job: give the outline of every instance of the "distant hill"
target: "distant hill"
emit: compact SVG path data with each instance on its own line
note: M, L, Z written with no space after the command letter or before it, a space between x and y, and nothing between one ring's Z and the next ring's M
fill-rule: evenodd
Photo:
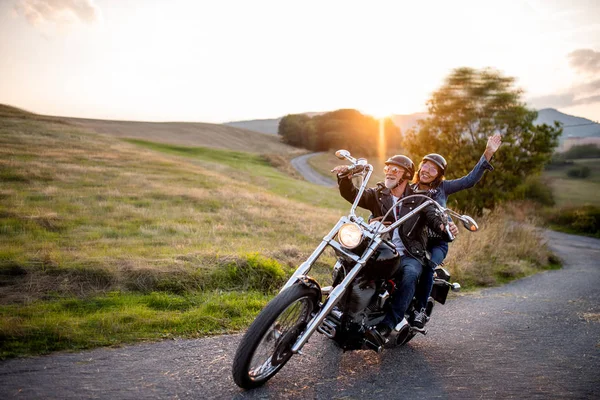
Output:
M262 133L276 135L278 134L278 130L279 122L283 117L278 118L268 119L245 120L239 121L235 121L223 123L223 125L244 129L246 129ZM311 117L318 115L324 114L326 112L306 112L305 114Z
M87 129L97 133L123 138L139 139L153 142L186 146L215 148L261 154L295 155L306 151L284 144L278 137L261 133L251 130L209 123L121 121L77 118L56 116L39 115L16 107L0 104L0 117L19 118L32 120L62 123Z
M567 137L600 137L600 124L586 118L578 117L563 113L553 108L547 108L538 111L538 117L535 122L535 124L547 124L551 125L555 120L563 124L563 133L560 139L561 144Z
M275 119L263 119L239 121L228 122L223 124L229 126L246 129L268 134L272 134L276 135L278 131L278 128L281 118L277 118ZM415 125L417 120L427 117L427 113L415 113L406 115L395 114L391 116L394 123L397 126L404 132L409 128ZM323 112L309 112L305 114L311 117L318 115L325 113Z
M277 135L279 122L281 118L275 119L262 119L242 121L237 121L224 123L223 125L229 126L237 128L246 129L262 133L268 134Z
M533 122L537 125L542 124L553 124L555 120L563 124L563 134L560 138L561 145L567 137L587 137L596 136L600 137L600 125L586 118L578 117L563 113L555 109L549 108L538 110L538 118ZM223 125L225 125L251 130L258 132L276 135L280 118L268 119L230 122ZM428 114L424 112L409 114L395 114L391 117L395 125L401 129L401 132L405 132L409 129L417 125L418 119L425 119ZM311 116L322 114L323 113L305 113Z
M74 125L86 128L98 133L125 138L133 138L162 143L189 146L209 147L263 154L293 154L300 151L281 142L278 137L261 133L255 131L217 124L203 123L165 122L161 123L153 122L121 121L97 120L90 119L68 118L61 119Z

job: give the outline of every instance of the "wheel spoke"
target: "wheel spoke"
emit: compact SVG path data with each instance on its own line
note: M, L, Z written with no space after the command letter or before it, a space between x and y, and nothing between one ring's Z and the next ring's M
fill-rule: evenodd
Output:
M288 306L278 317L267 332L265 333L252 358L248 372L250 377L254 379L259 379L279 368L282 358L289 357L288 353L292 343L282 343L282 340L290 342L288 333L295 329L302 323L308 320L311 301L304 296Z

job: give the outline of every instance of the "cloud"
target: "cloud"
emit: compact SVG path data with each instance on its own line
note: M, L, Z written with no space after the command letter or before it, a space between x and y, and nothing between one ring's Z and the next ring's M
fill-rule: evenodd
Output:
M95 5L93 0L19 0L15 6L15 11L19 14L24 16L32 25L37 26L46 22L51 22L59 24L69 24L74 22L93 23L99 20L100 14L99 8Z
M561 93L537 97L528 101L537 108L553 107L555 108L596 103L600 101L600 95L596 94L600 89L600 79L596 79L596 80L572 87L568 90Z
M531 99L527 102L533 106L533 107L538 109L551 107L552 108L563 108L580 105L591 104L598 102L600 102L600 95L590 95L578 98L577 93L569 92L559 94L542 96Z
M543 108L550 107L557 108L591 104L600 102L600 53L590 49L579 49L567 54L571 67L579 73L583 73L586 77L583 82L559 93L542 96L530 99L528 102L536 108Z
M571 67L572 67L579 72L594 74L600 74L600 52L595 51L591 49L579 49L572 52L568 55Z

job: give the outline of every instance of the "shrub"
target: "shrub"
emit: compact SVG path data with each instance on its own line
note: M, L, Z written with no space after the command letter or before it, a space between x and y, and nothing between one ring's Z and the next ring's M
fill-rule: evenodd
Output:
M574 146L562 154L565 159L573 159L592 158L596 158L600 157L600 149L597 145L591 144L586 145L582 145Z
M538 177L530 177L515 189L515 199L524 200L530 200L546 206L553 206L555 203L551 187L545 183Z
M287 275L281 265L275 260L261 256L256 253L252 253L243 258L237 259L221 265L214 270L211 275L209 281L209 285L215 288L229 290L256 290L265 293L269 293L281 287Z
M580 233L597 237L600 237L600 206L586 206L559 210L548 217L548 221L555 227L563 231L574 233Z
M572 178L579 178L583 179L589 177L589 176L591 172L590 168L586 166L578 166L576 167L570 168L567 172L567 176L571 177Z

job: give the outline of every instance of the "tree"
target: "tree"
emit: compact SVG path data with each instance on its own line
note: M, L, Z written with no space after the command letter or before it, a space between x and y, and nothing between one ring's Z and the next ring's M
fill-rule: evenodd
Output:
M285 143L298 147L307 147L307 144L313 140L311 127L309 125L311 118L305 114L289 114L281 119L278 126L278 135L280 135Z
M522 90L514 87L514 78L505 76L493 69L476 70L471 68L460 68L453 71L446 79L445 83L435 92L427 103L429 118L420 121L417 127L408 131L403 142L415 161L429 153L438 153L444 156L448 162L446 174L447 180L460 177L468 173L476 163L485 149L487 138L495 133L501 133L503 144L493 158L494 171L485 175L481 182L472 189L455 194L451 197L449 205L463 209L471 209L481 213L483 208L493 208L498 202L516 197L518 186L526 182L526 178L539 175L552 156L562 130L557 122L554 126L544 125L535 126L533 122L537 116L537 111L528 109L521 100Z
M336 150L342 148L349 150L360 157L377 154L380 136L379 129L379 120L353 109L341 109L310 118L306 114L286 115L279 123L278 133L285 143L315 151L321 151ZM388 117L384 122L383 130L386 148L398 148L400 139L400 131Z

